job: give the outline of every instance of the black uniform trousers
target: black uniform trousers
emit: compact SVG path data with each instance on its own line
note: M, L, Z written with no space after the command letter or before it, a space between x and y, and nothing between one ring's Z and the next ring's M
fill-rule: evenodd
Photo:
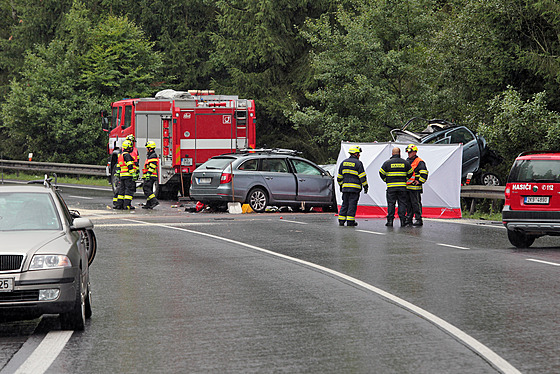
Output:
M153 191L153 186L157 179L157 177L151 177L146 179L145 178L143 185L143 192L147 200L146 205L146 206L150 206L155 205L155 204L157 200Z
M360 192L342 192L342 204L339 213L339 221L345 221L349 218L350 221L354 221L357 209L358 201L360 196Z
M119 194L119 200L117 204L120 209L130 209L133 197L135 192L136 186L135 182L131 176L130 176L120 178ZM121 202L121 195L122 197L122 205Z
M412 223L413 217L416 217L416 220L421 221L422 219L421 190L412 190L408 189L408 200L407 217L407 221Z
M401 220L406 220L407 200L407 190L398 188L388 188L386 192L386 196L388 207L387 221L393 221L395 214L395 205L398 201L398 215Z

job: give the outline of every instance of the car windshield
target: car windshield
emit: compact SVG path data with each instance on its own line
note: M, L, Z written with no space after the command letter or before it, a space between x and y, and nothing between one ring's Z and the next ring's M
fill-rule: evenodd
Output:
M0 193L0 231L37 230L61 230L61 224L53 201L49 193L40 193L15 192L13 193Z
M514 163L507 182L551 182L560 183L560 161L556 160L519 160Z
M236 160L236 158L230 157L224 158L226 157L222 157L218 158L214 158L210 159L200 166L201 169L210 169L221 170L232 163L232 162Z

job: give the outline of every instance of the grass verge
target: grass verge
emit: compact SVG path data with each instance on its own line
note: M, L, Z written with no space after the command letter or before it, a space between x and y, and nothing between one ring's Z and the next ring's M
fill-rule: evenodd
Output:
M66 176L57 176L56 182L60 184L73 184L86 185L101 186L105 187L109 186L107 178L103 177L99 177L83 176L79 177L73 176ZM45 174L33 173L25 173L22 172L18 173L2 173L2 180L21 180L25 181L36 180L43 180ZM55 176L49 175L49 177L53 177L53 181Z

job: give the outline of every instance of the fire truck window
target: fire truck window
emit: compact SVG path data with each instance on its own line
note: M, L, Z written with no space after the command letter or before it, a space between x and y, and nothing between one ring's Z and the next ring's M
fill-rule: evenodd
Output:
M122 116L121 118L122 112L122 107L119 107L118 109L118 113L116 125L117 127L121 126L122 122Z
M127 105L126 107L125 105L125 116L124 120L123 129L125 129L131 126L132 110L132 106Z
M253 159L245 162L237 168L239 169L237 170L252 171L256 171L258 167L258 161L257 159Z
M120 107L113 107L112 110L112 116L111 120L112 124L111 127L114 128L118 127L118 126L120 123L119 117L120 111Z

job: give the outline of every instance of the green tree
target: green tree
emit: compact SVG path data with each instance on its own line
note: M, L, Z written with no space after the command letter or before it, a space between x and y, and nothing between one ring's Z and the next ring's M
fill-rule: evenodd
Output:
M284 114L291 109L291 101L302 99L305 91L312 84L308 57L309 45L299 34L299 27L303 26L306 19L318 17L331 4L318 0L219 0L213 2L217 10L216 20L218 31L212 36L213 50L210 61L213 68L212 88L221 93L236 94L242 97L256 99L258 117L257 130L259 146L274 146L299 149L312 156L316 155L316 148L311 148L309 143L299 137Z
M152 90L151 83L157 79L157 69L161 64L160 55L149 48L153 45L144 39L142 32L125 18L109 17L97 25L90 27L88 13L81 3L77 2L68 13L56 39L46 46L38 45L33 52L27 53L22 71L19 77L11 82L8 97L2 108L2 132L4 136L2 152L16 158L25 158L28 152L33 152L37 161L49 161L83 163L101 162L105 149L105 137L100 128L99 111L107 108L110 101L130 94L145 95Z
M436 101L430 87L424 64L425 51L435 24L437 8L433 1L404 1L356 0L338 8L334 15L324 14L319 20L307 22L303 34L313 47L312 61L318 88L307 95L312 104L307 106L295 105L291 118L300 132L308 135L311 141L326 150L326 157L335 158L341 141L389 141L388 127L399 127L409 118L430 113L431 103Z
M478 126L478 130L487 140L493 149L506 159L504 163L508 168L519 153L529 150L556 149L560 139L560 115L554 111L550 111L547 107L546 96L545 92L535 94L528 100L524 99L520 93L511 87L490 100L488 106L489 119Z
M81 63L80 76L82 80L82 85L92 94L110 97L133 97L144 96L155 90L151 85L159 79L162 66L161 57L158 53L153 51L153 42L149 42L145 37L142 31L125 17L121 18L110 16L96 27L91 30L89 38L85 46L85 53L80 57Z

